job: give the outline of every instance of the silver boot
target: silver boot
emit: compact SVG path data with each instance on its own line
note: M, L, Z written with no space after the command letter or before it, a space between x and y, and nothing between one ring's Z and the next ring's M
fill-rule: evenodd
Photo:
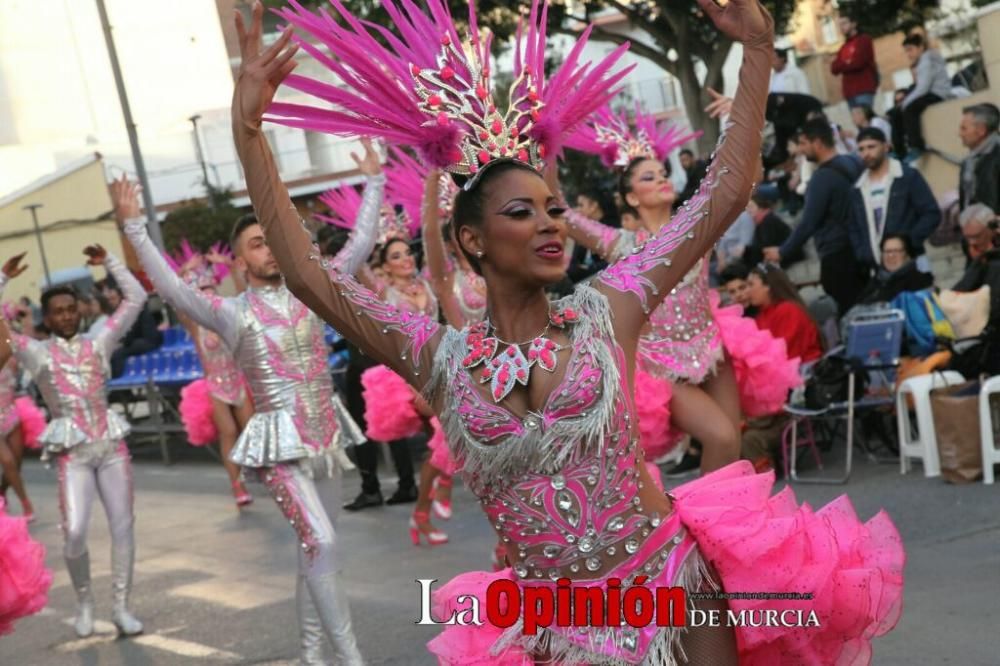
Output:
M324 630L332 645L336 664L340 666L364 666L364 661L361 655L352 629L348 598L339 572L306 577L306 581L316 610L322 623Z
M74 621L74 629L77 636L83 638L92 635L94 627L94 599L91 587L90 574L89 552L85 551L82 555L74 558L64 557L72 584L77 596L77 614Z
M323 658L323 628L309 593L305 577L300 575L297 579L296 597L300 635L300 666L325 666L326 662Z
M112 567L113 607L112 620L121 634L128 636L139 634L143 632L143 624L128 610L128 601L132 583L134 556L134 545L130 544L126 546L112 546Z

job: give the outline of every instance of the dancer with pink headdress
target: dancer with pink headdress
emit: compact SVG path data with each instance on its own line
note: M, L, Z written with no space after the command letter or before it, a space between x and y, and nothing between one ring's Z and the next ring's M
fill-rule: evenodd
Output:
M507 109L498 109L490 85L489 39L483 39L470 7L468 41L463 42L443 0L429 0L426 14L411 2L382 2L397 28L374 35L336 0L332 5L343 22L296 7L279 12L284 20L322 43L301 45L343 76L343 88L289 75L295 48L285 48L289 34L262 52L259 34L261 7L256 3L252 27L240 30L242 61L233 103L234 137L253 204L290 287L333 326L420 391L439 415L462 476L509 549L510 570L463 574L435 593L435 617L446 618L475 594L483 608L488 584L502 580L519 591L578 586L606 594L615 586L681 587L691 592L758 591L812 595L789 600L686 598L698 610L794 609L817 613L820 627L715 627L549 626L530 632L520 606L506 628L484 623L450 623L429 645L441 663L693 664L862 663L870 658L870 639L891 629L901 612L903 550L896 529L884 513L861 525L845 497L816 512L797 504L788 488L772 498L773 475L757 475L746 461L732 464L666 495L654 485L637 441L633 378L641 331L657 306L706 253L747 203L756 171L773 50L773 21L757 0L699 1L700 10L729 38L743 44L739 86L730 123L697 196L643 246L561 301L549 302L544 289L562 278L566 232L562 206L541 175L544 155L556 156L566 133L614 95L624 71L611 72L624 47L594 63L580 63L589 28L550 77L544 72L546 5L533 4L514 50L514 77ZM266 110L278 122L331 133L375 135L414 147L431 164L466 178L454 205L459 242L488 283L487 319L462 331L388 304L335 265L316 257L279 175L262 127ZM319 96L323 106L271 104L281 83Z
M0 466L2 473L0 484L0 499L6 499L7 488L13 488L21 505L22 514L29 524L34 521L34 511L20 472L25 448L39 449L38 437L46 428L46 417L30 397L19 394L20 369L12 354L5 364L0 364ZM30 322L30 311L24 316L25 311L4 303L1 317L9 328L15 321ZM9 260L2 270L9 277L14 277L27 267L19 264L24 255L16 256L16 268Z
M94 600L91 585L87 530L94 501L103 503L111 534L111 571L113 598L112 620L121 635L134 635L143 632L143 625L129 610L135 554L132 471L126 438L131 426L108 405L106 382L110 356L139 315L147 296L143 288L122 262L99 245L84 248L90 266L104 265L125 294L122 302L95 335L80 334L81 315L77 293L71 286L55 286L45 291L41 298L44 321L53 336L43 341L11 333L12 349L19 366L32 374L52 418L39 440L43 446L43 460L54 460L58 467L65 563L79 604L73 626L78 637L90 636L94 627ZM9 280L22 272L18 255L7 262L0 278L0 293Z
M800 383L797 360L789 360L783 341L745 324L729 309L720 310L708 284L708 263L702 259L649 315L649 321L640 338L636 386L636 409L639 416L640 439L648 458L655 460L669 455L686 432L704 445L700 469L706 474L738 459L742 414L772 413L783 405L790 390ZM620 193L625 204L637 211L643 227L634 232L613 229L571 210L567 215L570 236L611 263L631 254L670 221L676 194L663 164L672 150L698 136L658 122L637 108L631 123L625 113L614 113L607 107L592 116L566 141L567 146L600 156L605 165L619 170ZM723 332L722 323L731 329Z
M194 342L205 376L182 388L179 410L189 442L195 446L206 446L218 440L223 465L229 477L232 491L238 509L251 504L253 499L241 480L239 466L230 460L230 455L241 432L246 426L253 414L253 405L247 394L245 377L239 368L232 352L217 333L194 322L184 312L177 310L178 317ZM233 257L221 243L216 243L206 254L196 251L185 238L175 254L165 258L184 283L193 289L199 290L210 298L218 294L218 287L229 275L233 274L239 293L245 288L244 280L231 270Z
M442 311L454 318L459 316L456 301L450 292L440 294L445 300L439 300L438 293L418 271L409 246L416 212L418 224L427 214L422 202L414 212L410 165L403 161L397 152L385 168L388 183L395 182L393 194L407 194L401 202L391 198L382 207L382 215L375 228L352 227L350 240L341 252L357 278L387 303L413 313L419 313L436 320ZM391 447L407 446L405 440L429 429L431 457L421 469L419 484L413 489L412 498L417 502L408 526L413 545L420 545L424 539L431 547L448 542L447 534L433 525L430 515L431 509L444 520L451 516L450 498L451 482L449 474L436 501L431 497L442 469L451 470L452 466L439 424L422 398L396 373L383 364L366 370L361 377L365 407L366 434L370 440L387 443ZM326 193L319 198L331 209L332 216L317 215L318 219L346 228L348 220L354 219L359 195L353 187L346 186ZM376 266L381 269L378 275L365 262L374 250L376 254ZM423 189L422 181L418 175L415 182ZM395 204L402 206L401 214L396 211ZM400 455L393 451L394 459Z

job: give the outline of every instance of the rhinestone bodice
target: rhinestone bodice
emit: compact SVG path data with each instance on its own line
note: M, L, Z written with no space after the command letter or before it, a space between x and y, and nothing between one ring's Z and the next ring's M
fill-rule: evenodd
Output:
M646 545L665 517L647 510L642 499L655 489L645 489L638 473L642 460L627 383L618 371L624 354L610 334L610 324L593 326L594 317L608 317L606 311L583 311L581 322L569 328L571 353L564 378L541 409L520 418L500 405L492 404L477 387L475 378L465 369L455 370L447 387L451 400L442 418L468 484L476 494L508 552L515 573L520 579L553 581L564 576L577 580L603 580L613 571L638 571L654 560L651 571L666 561ZM570 297L569 306L580 306Z
M687 273L682 281L669 292L660 305L650 313L648 324L639 339L638 360L642 369L649 374L670 381L688 381L699 385L712 370L722 354L721 335L713 317L709 296L710 291L706 262L702 259ZM648 240L649 233L641 231L634 235L634 244L640 245Z
M242 373L236 363L233 353L216 333L204 327L199 327L198 336L199 355L203 366L204 375L213 392L235 398L241 394L244 381Z
M279 288L249 289L239 297L242 334L233 352L246 376L257 412L286 411L291 414L302 441L314 449L325 449L332 445L337 429L337 423L333 413L333 387L327 364L327 352L322 321L283 286Z

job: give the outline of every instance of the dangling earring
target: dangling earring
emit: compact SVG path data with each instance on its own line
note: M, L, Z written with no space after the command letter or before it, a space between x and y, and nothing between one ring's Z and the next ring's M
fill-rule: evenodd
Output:
M477 251L476 254L477 258L481 259L484 255L484 252L482 251Z

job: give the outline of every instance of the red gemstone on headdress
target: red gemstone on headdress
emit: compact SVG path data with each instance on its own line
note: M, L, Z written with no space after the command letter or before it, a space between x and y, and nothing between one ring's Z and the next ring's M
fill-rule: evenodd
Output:
M485 149L479 152L478 158L481 163L486 164L490 159L490 155Z
M495 105L491 104L488 108L488 113L492 114L495 113L496 113L496 109Z
M449 66L445 66L440 72L441 77L444 79L450 79L454 77L454 70Z
M490 135L489 132L484 130L484 131L479 132L478 135L479 139L484 141L488 139Z
M448 34L444 34L441 38L440 42L442 46L447 46L451 44L451 40L449 35Z
M530 89L528 93L528 99L532 102L536 102L539 98L537 93L534 89Z
M530 111L530 115L533 121L537 122L539 120L540 116L539 112L537 109L533 109Z
M441 98L438 94L433 94L428 97L427 102L431 107L435 107L440 106L441 102Z
M437 119L437 123L442 126L446 126L449 122L449 118L446 112L442 111L438 113Z
M478 166L474 164L470 164L469 167L470 174L474 174L478 172Z
M489 93L484 85L481 84L476 87L476 93L479 98L484 100L488 97Z
M491 131L495 134L499 134L503 131L503 126L500 120L494 120L491 126Z
M410 67L411 74L415 77L420 75L421 71L422 71L421 68L414 64L411 64Z
M520 132L519 128L515 125L511 127L510 131L510 135L515 138L519 136L519 132Z
M487 145L488 149L491 151L496 151L497 149L497 145L494 141L490 141Z
M517 153L517 159L523 162L527 162L529 158L528 151L524 149L520 149Z
M546 155L546 150L544 145L539 145L537 151L540 157L544 158Z

